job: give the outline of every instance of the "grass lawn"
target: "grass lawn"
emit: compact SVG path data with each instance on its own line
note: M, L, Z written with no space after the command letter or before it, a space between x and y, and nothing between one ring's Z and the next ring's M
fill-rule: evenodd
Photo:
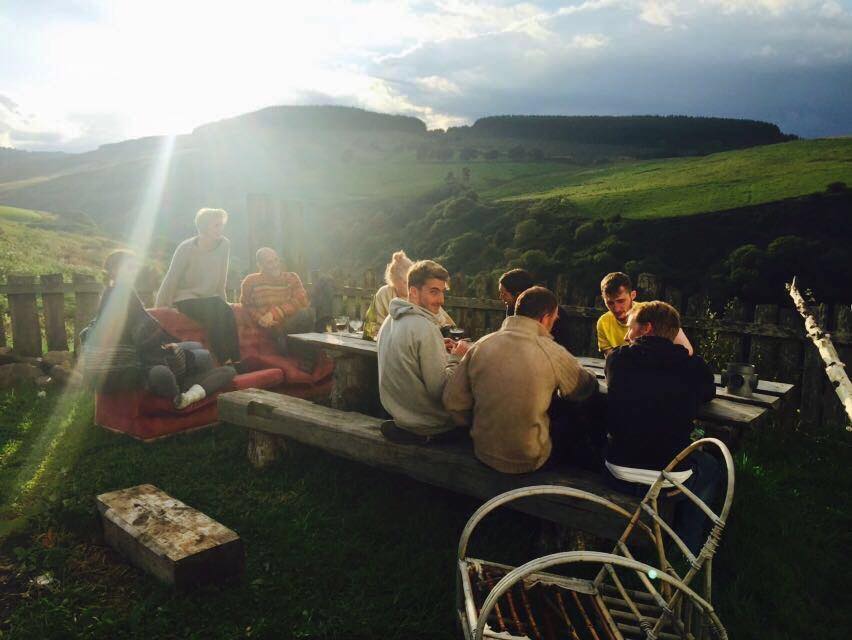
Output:
M604 217L617 214L631 218L669 217L729 209L779 200L824 191L829 183L840 181L852 186L852 139L826 139L798 141L714 154L702 157L613 164L603 168L576 171L570 176L551 173L525 179L521 178L499 187L484 191L482 195L503 200L528 200L563 198L575 205L580 212L591 217Z
M32 389L0 395L0 638L176 638L301 637L456 638L453 616L455 548L461 528L477 502L300 447L267 470L256 471L245 461L245 434L238 428L223 426L146 445L92 426L92 398L85 394L52 395L40 399ZM848 439L771 434L753 438L739 454L736 501L715 569L716 604L732 638L839 638L847 636L850 582L844 566L848 549L850 481ZM177 594L129 566L103 545L93 497L100 492L150 482L236 530L246 543L247 571L240 583ZM537 529L535 520L507 511L484 523L484 537L474 540L474 554L515 562L529 558ZM46 574L48 584L40 587L33 579Z

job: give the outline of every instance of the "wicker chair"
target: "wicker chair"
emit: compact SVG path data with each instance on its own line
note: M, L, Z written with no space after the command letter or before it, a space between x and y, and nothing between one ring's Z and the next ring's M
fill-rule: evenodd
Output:
M712 605L712 558L715 553L733 500L734 474L732 458L726 446L717 439L702 439L687 447L663 470L633 513L595 494L559 486L531 486L503 493L482 505L470 518L461 535L458 552L457 614L467 640L486 638L519 638L588 640L677 639L701 640L708 637L727 639L727 634ZM467 556L467 547L473 531L490 511L515 500L537 495L549 495L587 501L626 520L626 528L610 553L595 551L568 551L540 557L516 568ZM726 470L727 485L718 515L671 475L672 470L698 448L717 448ZM692 554L659 511L659 503L675 497L695 503L712 524L708 536L698 555ZM635 559L641 554L652 555L652 564ZM545 571L560 566L560 574Z

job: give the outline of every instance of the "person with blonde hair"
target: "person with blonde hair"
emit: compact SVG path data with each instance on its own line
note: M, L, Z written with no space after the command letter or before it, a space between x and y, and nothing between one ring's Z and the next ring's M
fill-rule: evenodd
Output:
M235 318L226 296L226 284L229 262L230 241L222 234L229 215L224 209L202 208L196 213L195 220L198 235L183 241L178 245L156 297L156 307L174 307L200 324L206 329L211 349L221 363L240 361L239 343Z
M407 281L408 271L414 263L402 249L393 253L391 260L386 266L384 277L385 284L377 291L365 315L364 330L364 338L375 339L382 324L388 315L391 300L397 298L408 299L408 285ZM455 322L442 307L438 314L440 326L454 326Z

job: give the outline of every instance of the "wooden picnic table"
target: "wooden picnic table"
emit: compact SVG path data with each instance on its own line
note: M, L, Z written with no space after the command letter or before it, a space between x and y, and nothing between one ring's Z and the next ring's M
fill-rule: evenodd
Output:
M336 364L331 401L334 408L358 411L377 416L383 415L378 397L377 356L377 344L348 333L305 333L290 335L289 339L312 345L323 350L336 360ZM758 392L748 398L731 394L721 384L720 376L716 374L715 379L717 387L716 398L700 406L698 419L717 425L726 425L738 432L745 427L752 427L781 412L794 389L794 385L761 380L758 385ZM597 358L577 357L579 363L597 375L602 393L607 391L604 372L605 360Z

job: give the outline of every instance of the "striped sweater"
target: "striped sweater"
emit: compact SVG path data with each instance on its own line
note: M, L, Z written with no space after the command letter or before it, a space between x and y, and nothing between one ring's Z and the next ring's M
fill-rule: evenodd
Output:
M291 272L281 272L278 277L273 277L260 273L249 274L242 282L241 289L240 302L256 322L266 313L271 312L274 322L273 328L280 326L290 317L300 310L309 307L308 296L298 275Z

